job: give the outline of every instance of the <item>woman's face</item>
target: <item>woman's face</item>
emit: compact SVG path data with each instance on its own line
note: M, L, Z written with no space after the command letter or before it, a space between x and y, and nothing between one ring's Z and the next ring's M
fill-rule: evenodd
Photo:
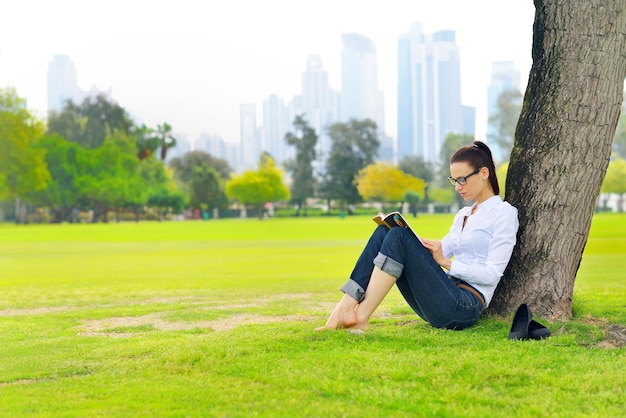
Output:
M461 161L463 162L455 162L450 165L450 171L452 180L456 180L454 186L456 191L462 196L465 201L470 201L475 200L479 203L485 200L490 189L490 185L488 179L489 173L487 167L480 167L474 168L469 163Z

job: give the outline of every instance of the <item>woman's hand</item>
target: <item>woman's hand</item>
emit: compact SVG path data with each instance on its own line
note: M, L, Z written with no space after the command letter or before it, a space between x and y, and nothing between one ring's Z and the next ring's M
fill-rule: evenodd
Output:
M433 257L438 264L448 270L451 268L451 260L444 257L442 249L441 241L437 240L422 239L422 242L425 248L429 250L433 256Z

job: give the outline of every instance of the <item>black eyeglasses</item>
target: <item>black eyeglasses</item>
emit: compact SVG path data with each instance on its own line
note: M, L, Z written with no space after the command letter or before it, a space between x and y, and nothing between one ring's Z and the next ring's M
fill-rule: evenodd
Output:
M471 173L466 176L462 177L454 178L450 176L449 178L448 176L448 180L453 187L454 185L459 184L460 186L464 186L467 182L467 179L472 176L478 173L484 167L480 167L475 170Z

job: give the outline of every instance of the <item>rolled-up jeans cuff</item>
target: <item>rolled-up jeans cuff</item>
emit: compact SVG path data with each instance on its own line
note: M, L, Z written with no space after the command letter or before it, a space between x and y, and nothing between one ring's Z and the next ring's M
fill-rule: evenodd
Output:
M399 278L403 271L404 265L379 252L377 256L374 259L373 263L383 271L387 273L396 278Z
M350 296L356 300L360 303L364 299L365 291L356 281L349 279L340 289L346 294Z

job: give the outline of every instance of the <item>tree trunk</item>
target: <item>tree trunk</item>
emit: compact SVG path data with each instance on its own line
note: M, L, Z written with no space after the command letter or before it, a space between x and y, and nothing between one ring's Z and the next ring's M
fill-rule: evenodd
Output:
M611 145L620 113L626 69L626 0L535 0L536 9L532 51L533 61L523 107L516 130L514 147L507 177L506 199L519 210L520 226L517 243L510 262L488 311L501 315L509 315L522 303L527 303L536 315L554 320L571 318L574 283L588 235L595 203L607 169L611 152Z

